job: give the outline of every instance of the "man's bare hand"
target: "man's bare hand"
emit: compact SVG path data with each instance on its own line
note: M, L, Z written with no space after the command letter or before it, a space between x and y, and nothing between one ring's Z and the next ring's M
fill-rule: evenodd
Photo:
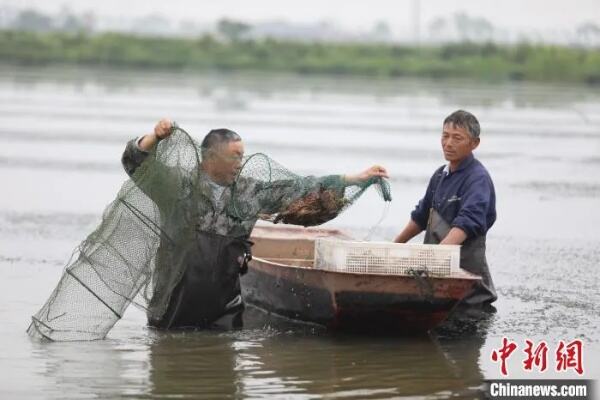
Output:
M375 165L358 174L354 175L346 175L345 178L346 183L353 184L365 182L374 177L378 177L389 178L387 170L383 167L378 165Z
M172 132L173 125L171 121L169 119L163 118L156 125L154 129L154 134L157 138L162 140L163 139L169 136Z
M149 151L154 148L159 141L170 136L173 130L174 125L169 119L163 118L156 124L153 133L144 135L138 143L140 149L144 151Z

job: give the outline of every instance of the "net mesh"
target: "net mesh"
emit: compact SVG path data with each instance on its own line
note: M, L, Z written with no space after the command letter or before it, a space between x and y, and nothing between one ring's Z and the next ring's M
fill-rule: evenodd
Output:
M172 292L181 279L186 267L184 254L187 247L193 246L198 237L197 230L237 237L248 237L258 218L274 222L307 226L321 224L334 218L351 205L368 187L375 186L385 200L391 200L388 181L376 178L360 184L349 184L339 175L320 177L296 175L262 153L246 156L236 180L226 188L218 200L213 197L212 186L202 168L201 146L182 129L175 127L171 135L159 143L131 173L114 200L105 210L99 225L75 250L58 284L44 305L33 317L27 332L32 336L55 340L91 340L104 338L132 302L143 308L150 319L160 319L166 311Z

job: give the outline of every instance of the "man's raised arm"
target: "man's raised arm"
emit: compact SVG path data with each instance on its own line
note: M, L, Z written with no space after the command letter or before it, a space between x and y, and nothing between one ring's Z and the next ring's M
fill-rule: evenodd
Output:
M161 119L155 126L153 133L147 134L139 138L130 140L127 145L123 153L121 161L124 168L128 175L132 176L135 171L147 157L149 153L156 145L159 141L169 136L172 131L172 122L167 119Z

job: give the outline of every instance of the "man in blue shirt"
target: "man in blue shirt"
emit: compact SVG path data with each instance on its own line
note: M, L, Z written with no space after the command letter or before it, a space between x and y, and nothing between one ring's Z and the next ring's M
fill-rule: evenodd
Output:
M430 180L425 194L411 214L411 219L399 235L395 238L395 242L404 243L426 229L424 244L450 244L461 245L461 268L481 276L483 280L464 298L462 303L468 305L488 304L496 300L497 296L487 264L485 253L486 234L496 220L495 193L493 182L487 170L472 154L480 142L480 124L474 115L464 110L457 110L444 120L441 142L444 156L448 163L436 170Z

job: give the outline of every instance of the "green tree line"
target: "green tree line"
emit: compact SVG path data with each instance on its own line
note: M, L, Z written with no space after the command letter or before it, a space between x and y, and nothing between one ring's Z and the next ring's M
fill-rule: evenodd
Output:
M23 65L69 64L142 68L201 70L213 69L224 70L245 70L293 72L307 74L333 74L381 77L395 77L468 78L480 80L517 80L574 82L600 84L600 49L588 49L523 43L515 46L467 43L420 47L407 45L371 44L308 43L274 40L219 40L209 35L193 39L136 36L125 34L109 33L94 35L85 33L0 31L0 62Z

